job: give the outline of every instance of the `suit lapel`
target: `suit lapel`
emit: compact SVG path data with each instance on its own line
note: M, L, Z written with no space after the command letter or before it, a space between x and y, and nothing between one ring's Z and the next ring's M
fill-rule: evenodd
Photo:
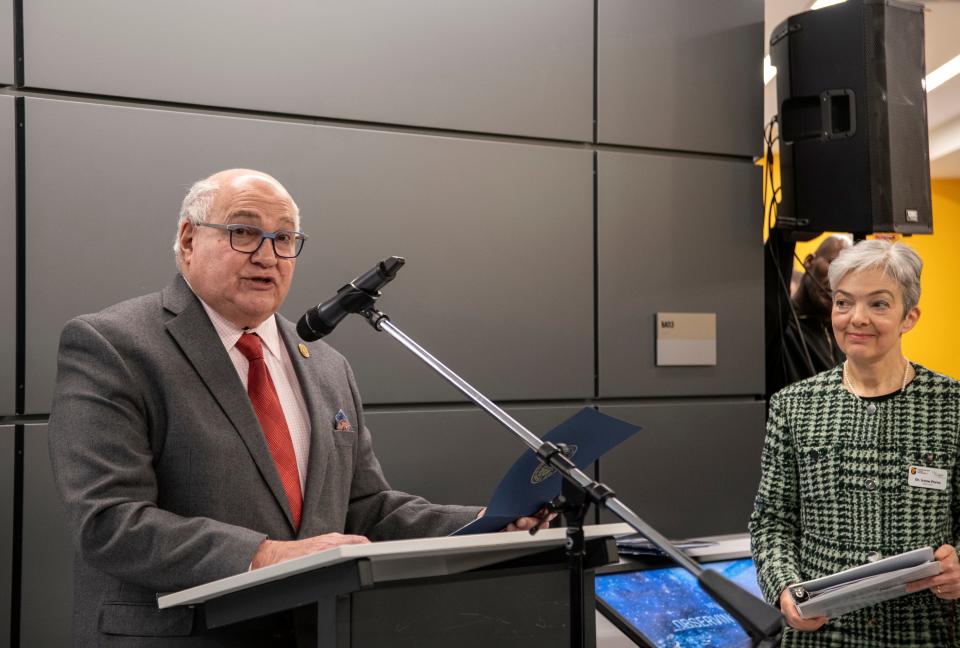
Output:
M311 427L310 448L301 522L301 535L304 537L315 534L310 531L323 532L321 527L316 526L319 521L324 519L321 500L324 482L328 469L328 463L334 454L333 427L333 413L329 410L334 401L324 397L332 393L331 387L324 378L317 360L303 357L297 347L298 338L294 324L282 317L277 315L278 328L296 373L302 395L306 404Z
M292 529L293 523L288 501L258 420L235 368L202 305L179 274L174 283L162 292L163 308L176 315L165 324L168 331L218 403L241 437L274 497L282 508Z

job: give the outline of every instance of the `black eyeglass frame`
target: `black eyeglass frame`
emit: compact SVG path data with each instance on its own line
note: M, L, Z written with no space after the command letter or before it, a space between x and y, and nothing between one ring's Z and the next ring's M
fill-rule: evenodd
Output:
M254 254L260 249L265 239L270 239L276 257L288 259L297 258L302 251L305 241L310 237L301 231L284 229L268 232L257 226L240 223L225 224L209 223L198 223L194 225L228 231L231 248L235 251L247 254ZM242 229L253 230L260 232L260 241L254 249L249 251L238 249L234 243L234 232ZM297 242L296 254L290 256L279 253L276 244L276 237L281 234L292 234Z

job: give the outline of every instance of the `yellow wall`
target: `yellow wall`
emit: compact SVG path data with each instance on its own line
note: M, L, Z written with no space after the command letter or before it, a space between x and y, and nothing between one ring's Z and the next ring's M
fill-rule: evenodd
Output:
M921 282L921 317L916 328L904 337L903 348L907 357L929 368L960 379L960 296L957 289L960 284L960 178L932 181L932 205L934 234L905 237L901 240L915 249L925 262ZM830 234L825 234L817 239L797 245L797 254L801 259L816 249L822 239ZM797 269L802 270L798 262Z

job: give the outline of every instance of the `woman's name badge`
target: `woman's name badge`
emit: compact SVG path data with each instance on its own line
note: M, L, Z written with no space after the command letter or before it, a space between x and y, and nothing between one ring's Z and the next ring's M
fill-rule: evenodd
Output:
M908 485L915 487L942 490L946 490L949 474L947 470L920 466L910 466L908 473Z

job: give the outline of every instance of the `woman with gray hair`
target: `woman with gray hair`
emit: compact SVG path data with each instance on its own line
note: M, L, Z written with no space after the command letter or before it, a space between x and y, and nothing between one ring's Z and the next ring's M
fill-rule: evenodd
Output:
M767 599L781 608L788 626L781 645L789 647L846 646L940 648L959 645L956 599L960 598L960 566L954 546L960 531L960 383L905 359L901 346L901 337L915 326L919 317L921 259L912 249L900 243L870 239L842 251L828 269L833 298L832 328L846 361L837 367L787 387L771 397L760 485L749 524L760 586ZM907 585L907 595L834 618L800 618L788 586L923 546L932 546L941 565L940 575Z

